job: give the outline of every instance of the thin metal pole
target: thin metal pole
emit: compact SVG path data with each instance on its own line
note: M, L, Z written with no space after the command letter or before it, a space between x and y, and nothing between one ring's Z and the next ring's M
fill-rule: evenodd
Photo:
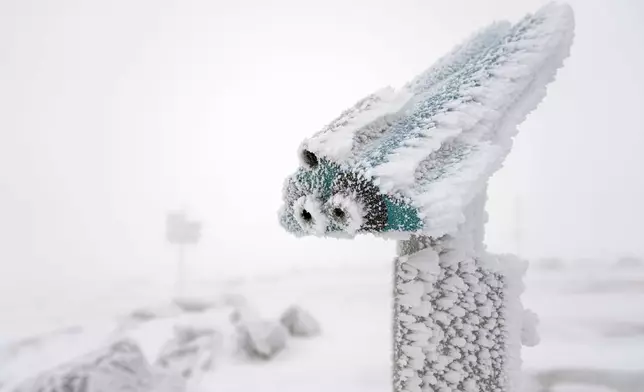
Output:
M185 273L185 244L179 244L178 259L177 270L175 280L175 296L180 298L184 295Z

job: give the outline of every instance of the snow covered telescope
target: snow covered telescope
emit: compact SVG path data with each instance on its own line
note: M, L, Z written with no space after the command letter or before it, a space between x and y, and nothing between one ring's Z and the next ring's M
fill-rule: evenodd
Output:
M545 96L547 86L568 55L573 36L574 22L572 10L566 5L550 4L515 24L496 23L479 32L400 89L384 88L364 98L302 144L299 153L302 165L285 182L284 205L280 211L280 223L290 232L297 235L349 237L364 233L399 239L395 281L394 382L396 391L478 391L517 392L521 344L535 343L529 321L533 319L518 300L522 290L521 277L526 266L516 258L495 256L486 252L483 240L487 180L501 165L510 150L517 127Z

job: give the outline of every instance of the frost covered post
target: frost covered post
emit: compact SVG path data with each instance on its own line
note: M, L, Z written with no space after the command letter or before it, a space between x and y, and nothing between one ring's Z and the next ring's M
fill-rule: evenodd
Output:
M175 282L175 294L179 297L184 296L185 272L185 246L198 243L201 237L201 230L202 226L201 222L188 220L186 212L181 211L168 213L166 217L166 238L170 244L178 245L179 249L178 257L177 270Z
M301 167L286 180L280 220L283 227L298 236L311 235L346 238L365 233L399 240L394 283L394 386L396 392L451 391L518 392L521 344L536 344L532 313L523 309L520 300L525 263L515 257L490 255L483 244L487 182L509 153L517 127L545 96L545 88L570 52L574 25L572 10L566 5L551 4L513 25L506 22L496 23L479 32L400 89L385 88L363 99L301 145Z

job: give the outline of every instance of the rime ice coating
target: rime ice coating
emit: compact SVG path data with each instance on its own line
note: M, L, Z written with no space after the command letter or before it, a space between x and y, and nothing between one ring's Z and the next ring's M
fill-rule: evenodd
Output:
M455 232L464 220L462 211L481 190L493 172L500 168L511 147L516 128L544 97L546 85L554 79L556 71L568 55L573 36L574 20L569 6L551 4L524 18L512 27L508 22L496 23L478 33L426 71L398 90L387 87L363 99L301 145L302 166L287 183L280 220L287 230L298 235L313 234L324 236L342 231L328 218L325 230L310 230L309 224L302 226L294 206L301 195L313 194L323 206L334 194L329 192L340 174L348 173L376 187L389 215L388 223L375 229L364 227L352 233L341 233L350 236L362 232L407 234L412 233L437 236ZM320 183L311 184L309 177L315 177Z
M488 254L481 246L482 229L486 219L482 209L486 199L481 195L464 211L468 224L462 225L458 234L437 239L420 236L399 243L399 257L395 260L394 327L394 391L422 392L426 391L465 392L512 392L520 390L520 352L525 330L531 328L533 324L526 324L520 298L523 291L522 277L527 267L526 263L513 256L497 256Z
M568 6L550 4L512 26L508 22L496 23L480 32L400 89L385 88L361 100L322 130L302 143L299 153L303 165L284 183L284 204L280 211L280 224L293 234L351 238L362 232L398 239L399 255L395 262L394 301L394 380L395 392L519 392L520 351L522 345L537 344L536 315L522 307L520 300L525 263L513 256L495 256L486 252L484 244L485 206L487 181L510 151L517 127L545 96L545 90L568 55L572 43L574 24L572 11Z

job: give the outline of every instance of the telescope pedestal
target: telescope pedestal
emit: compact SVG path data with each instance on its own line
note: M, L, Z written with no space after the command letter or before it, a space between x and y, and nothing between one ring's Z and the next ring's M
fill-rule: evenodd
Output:
M435 392L517 392L520 373L520 353L524 322L524 311L519 298L523 289L521 280L526 264L514 256L497 256L486 253L483 245L484 197L479 197L471 206L467 221L455 236L445 236L437 239L415 235L408 240L398 242L398 256L395 260L393 347L394 367L393 379L395 392L407 391L412 392L430 391Z

